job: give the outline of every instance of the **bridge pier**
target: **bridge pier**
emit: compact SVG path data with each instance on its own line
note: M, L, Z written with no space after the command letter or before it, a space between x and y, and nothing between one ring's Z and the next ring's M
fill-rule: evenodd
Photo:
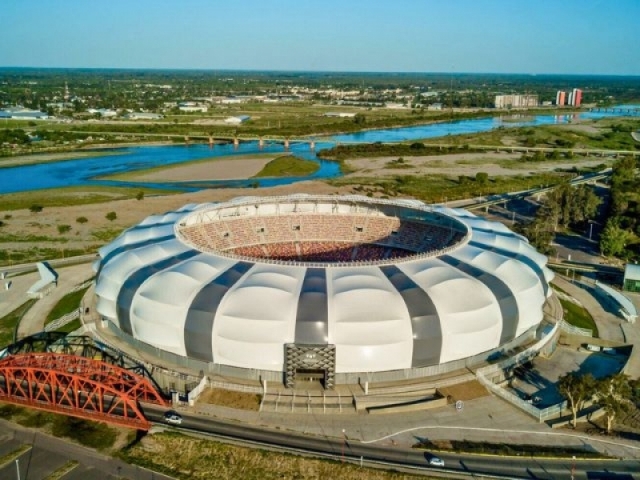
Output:
M312 140L310 143L310 150L313 150L311 151L315 150L315 141Z
M189 143L190 139L188 135L185 135L184 138L185 144L188 145L189 145Z
M285 150L288 150L290 145L289 140L287 137L284 141L284 146Z
M214 143L213 138L210 134L209 136L208 139L209 146L212 147L213 147Z
M234 136L233 143L234 148L238 148L239 144L239 140L236 136L235 138Z
M259 137L259 139L258 143L259 149L263 149L264 145L264 141L263 137Z

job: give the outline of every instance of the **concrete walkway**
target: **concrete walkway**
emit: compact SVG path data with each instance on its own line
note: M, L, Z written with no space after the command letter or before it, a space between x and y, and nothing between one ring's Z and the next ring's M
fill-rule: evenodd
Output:
M576 299L587 309L594 319L598 328L600 338L633 345L634 347L623 371L633 379L640 378L640 321L632 324L604 310L602 306L588 291L560 276L556 275L553 282L555 284L571 296ZM640 306L640 295L626 292L624 293L637 307Z
M299 413L281 413L246 411L211 405L197 405L183 411L246 423L251 425L323 437L342 438L343 433L351 440L364 443L403 449L409 448L421 439L485 441L496 443L527 444L537 444L581 447L588 444L598 451L617 457L640 459L640 442L612 437L587 435L568 429L553 430L545 424L541 424L495 396L488 396L465 402L461 412L452 405L432 410L391 415L357 414L328 415Z
M37 301L27 312L22 319L18 328L18 338L22 338L29 335L42 331L44 327L44 323L46 318L49 313L62 298L70 292L73 287L84 282L93 276L93 272L90 264L83 264L62 268L56 271L59 275L58 280L58 286L52 290L50 294Z
M621 326L626 322L622 319L606 311L602 306L588 291L573 283L561 276L557 274L552 282L569 295L579 301L589 312L592 316L598 328L600 338L624 343L626 340Z

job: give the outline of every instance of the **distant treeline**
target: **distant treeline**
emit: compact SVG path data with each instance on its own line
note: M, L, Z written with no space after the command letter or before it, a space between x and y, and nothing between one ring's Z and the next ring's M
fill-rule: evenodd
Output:
M377 142L376 143L349 145L339 145L319 152L318 156L325 159L339 160L343 160L351 158L368 157L413 156L420 156L441 155L455 153L472 153L481 152L484 150L474 149L467 145L444 147L430 145L426 145L420 142L416 142L409 144L385 144Z

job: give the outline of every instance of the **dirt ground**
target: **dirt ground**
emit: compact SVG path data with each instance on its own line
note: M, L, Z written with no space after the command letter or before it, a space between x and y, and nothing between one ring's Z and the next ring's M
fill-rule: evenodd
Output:
M466 401L485 396L488 396L489 394L485 387L475 380L438 389L443 395L448 396L450 395L455 401L459 400Z
M522 153L509 153L505 152L497 153L487 152L483 153L468 153L404 158L404 165L410 165L412 168L386 168L387 163L397 159L397 157L364 158L348 160L347 165L355 171L346 177L358 177L367 176L380 177L402 175L444 174L455 176L462 175L473 176L479 172L485 172L492 176L515 176L552 171L558 168L565 169L575 167L595 166L604 162L602 158L567 160L554 162L550 161L535 163L523 163L511 168L499 165L501 161L509 160L516 161L521 157Z
M199 403L211 404L224 406L237 409L258 411L260 404L260 396L255 394L229 391L218 389L207 389L202 393L198 399Z
M19 243L10 240L0 241L0 249L13 250L25 250L33 247L46 248L54 248L60 251L74 248L83 249L106 243L105 238L112 238L123 230L133 226L151 214L160 214L177 209L187 204L226 201L239 196L255 196L286 195L303 192L311 194L347 194L351 192L351 187L334 187L318 181L308 181L291 185L268 188L211 189L196 192L171 195L145 196L143 200L132 199L111 201L106 203L59 207L46 207L41 213L33 213L26 209L2 212L11 215L0 232L5 237L13 236L20 237ZM58 231L58 225L70 225L72 230L61 235ZM113 211L118 217L111 222L105 218L106 213ZM75 220L80 217L85 217L88 222L81 224Z
M196 162L186 165L179 165L166 168L148 173L142 173L135 175L128 175L128 178L134 181L151 182L180 181L244 179L253 177L262 170L267 163L277 157L282 156L282 154L274 154L272 155L266 155L242 157L236 157L228 159L219 159L208 161Z

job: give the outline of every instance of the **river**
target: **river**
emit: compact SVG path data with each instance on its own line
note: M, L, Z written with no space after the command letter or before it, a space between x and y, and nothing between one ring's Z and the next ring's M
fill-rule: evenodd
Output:
M64 187L89 185L142 187L191 191L207 188L255 186L264 187L289 184L305 180L333 178L341 175L338 163L320 160L310 149L308 144L292 144L289 151L300 157L318 162L321 167L310 176L168 183L153 183L106 180L99 178L109 175L214 157L286 152L281 144L267 144L261 149L257 142L247 142L235 147L231 144L210 146L201 144L166 146L143 146L111 149L109 154L97 157L48 162L0 169L0 194ZM572 115L546 115L526 116L524 122L514 118L489 117L390 129L373 130L332 136L329 141L316 142L316 152L332 146L337 142L351 143L394 142L485 132L501 127L534 126L567 123L576 119L594 119L621 115L602 112L586 112Z

